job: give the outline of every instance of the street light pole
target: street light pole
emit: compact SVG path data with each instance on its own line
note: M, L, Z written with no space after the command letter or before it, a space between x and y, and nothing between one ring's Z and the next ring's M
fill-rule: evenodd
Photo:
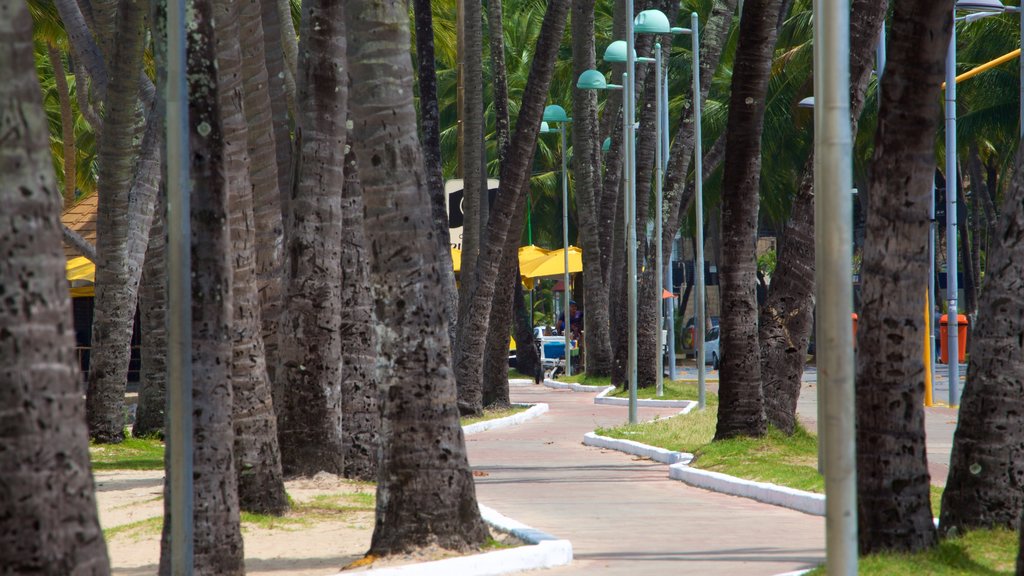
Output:
M945 140L946 164L945 168L946 196L947 285L947 352L949 388L948 399L950 406L959 405L958 291L957 235L957 222L956 149L957 145L956 132L956 85L955 76L956 48L956 27L954 22L947 50L945 104Z
M636 251L637 245L636 228L635 139L635 66L634 7L634 0L625 0L626 48L626 70L627 80L624 84L624 115L626 127L625 141L626 145L626 206L629 219L627 230L627 269L628 331L629 423L638 423L637 410L637 272Z
M705 409L706 402L705 331L706 327L705 310L704 241L703 219L702 118L699 54L699 40L698 17L697 12L691 12L691 39L693 100L694 130L694 172L696 227L695 273L697 288L695 303L697 309L695 316L695 336L697 344L698 409Z
M565 345L564 352L566 376L572 376L571 357L571 334L572 336L570 309L571 296L570 291L568 239L568 185L567 162L566 133L566 122L561 122L559 127L561 146L562 194L563 212L562 217L563 239L564 272L563 281L564 285L563 298L563 305L564 325L563 329Z
M815 155L820 173L816 173L815 232L819 342L817 349L820 387L826 389L823 427L825 448L826 522L827 570L830 575L857 574L857 532L853 338L850 323L852 308L852 283L850 264L852 253L852 201L850 190L852 175L849 75L849 1L814 0L815 60L815 95L821 99L815 109Z
M667 116L667 103L664 99L662 63L662 51L660 41L655 46L655 84L657 93L656 102L656 192L655 228L656 260L655 270L656 280L655 285L663 290L658 291L658 327L657 331L658 349L657 356L659 360L656 378L657 397L664 396L663 368L665 356L664 317L664 301L663 294L664 288L662 259L663 255L662 243L663 199L663 179L665 148L663 140L664 128L663 116Z

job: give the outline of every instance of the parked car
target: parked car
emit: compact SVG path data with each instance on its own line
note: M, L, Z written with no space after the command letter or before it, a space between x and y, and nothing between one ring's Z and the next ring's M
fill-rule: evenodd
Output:
M720 369L720 328L715 326L705 334L705 364L711 364L714 370Z
M684 329L681 332L681 349L686 355L694 356L696 352L695 347L695 335L694 326L695 320L692 316L687 322ZM719 327L720 318L717 316L710 317L711 328L716 329ZM707 332L704 340L707 341Z

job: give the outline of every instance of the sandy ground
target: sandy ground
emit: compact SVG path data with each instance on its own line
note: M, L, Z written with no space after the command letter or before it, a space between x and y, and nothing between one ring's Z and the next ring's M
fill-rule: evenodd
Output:
M338 572L341 568L362 557L369 547L374 522L373 511L353 511L302 523L287 516L280 526L268 528L242 523L246 557L245 562L248 575L324 576ZM143 522L143 524L119 530L107 539L113 574L127 576L149 576L157 573L160 550L160 533L163 510L163 470L157 471L118 471L96 473L97 495L101 524L105 531L117 527ZM322 474L314 478L293 480L286 483L286 489L296 503L307 502L318 496L331 496L374 491L372 486L353 483L332 475Z

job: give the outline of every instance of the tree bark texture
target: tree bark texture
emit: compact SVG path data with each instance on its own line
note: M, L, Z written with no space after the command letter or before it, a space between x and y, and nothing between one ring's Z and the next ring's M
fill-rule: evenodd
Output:
M376 337L369 267L370 255L363 224L364 216L364 205L354 152L349 151L345 159L345 183L342 195L342 273L341 296L342 380L343 441L346 477L375 482L377 476L381 421L379 389L376 372Z
M513 310L513 334L517 343L516 356L516 370L522 374L532 376L536 383L541 383L543 376L543 372L538 347L534 336L532 322L532 311L528 307L525 297L517 261L514 279Z
M364 226L371 255L371 270L378 341L378 362L382 419L376 522L370 553L378 555L396 554L430 544L457 550L477 548L488 534L480 517L458 414L442 294L438 280L443 264L431 239L435 229L433 219L422 207L430 201L424 178L412 91L412 67L409 55L408 11L403 1L359 0L347 3L348 29L351 35L353 145L362 184L366 218Z
M460 311L460 323L454 355L454 368L460 392L459 403L461 412L477 413L483 396L462 396L462 391L481 381L487 322L489 318L501 260L510 234L519 235L520 227L510 231L514 215L521 212L528 184L530 168L560 40L564 31L569 8L569 0L554 0L548 3L530 73L523 96L515 133L508 156L509 160L501 169L502 187L491 210L486 242L481 243L483 250L475 271L463 269L461 281L466 282L468 274L476 274L475 289L469 299L470 312L464 320Z
M98 442L120 443L124 438L124 398L130 354L130 342L137 301L138 279L141 273L141 263L135 269L128 253L130 220L129 195L137 149L133 142L137 118L136 109L146 32L143 24L146 10L142 2L125 0L121 13L116 56L113 60L109 93L105 106L104 135L100 143L99 162L100 167L99 180L101 188L97 212L97 247L98 259L95 280L95 305L93 323L91 360L87 394L87 417L91 436Z
M0 356L6 360L0 367L0 503L0 574L31 574L103 575L110 573L108 556L98 519L94 482L91 474L82 386L75 356L59 216L63 204L53 170L49 144L49 131L34 65L32 23L27 4L16 0L0 0L0 115L0 206L0 294Z
M521 238L523 206L513 218L518 221L511 224L507 243L499 270L490 319L488 323L482 383L482 404L486 407L506 407L510 405L508 359L510 343L509 339L514 318L513 301L515 286L521 282L518 272L518 249ZM499 169L506 163L509 144L509 108L504 51L504 41L501 0L489 0L488 5L488 18L495 121L495 133L497 144L497 157Z
M239 6L239 38L242 60L241 67L249 164L249 177L252 188L250 203L254 211L255 224L254 245L259 314L268 383L272 390L279 358L278 329L282 304L283 276L282 256L283 252L283 225L281 205L281 179L279 173L279 162L289 162L286 158L278 158L281 146L275 130L275 109L272 103L268 65L260 0L242 1ZM289 143L289 134L285 131L283 143ZM283 129L287 129L286 118L282 118Z
M814 157L812 152L806 163L778 248L777 266L773 275L767 298L759 313L759 333L761 373L766 415L769 423L789 435L796 427L796 410L811 332L813 328L815 252L814 241L815 232L813 175ZM851 4L850 102L851 132L856 133L874 60L874 49L885 14L885 0L854 0Z
M589 376L607 376L611 374L612 354L609 319L609 286L604 268L611 261L603 256L608 249L601 244L601 228L612 223L600 221L599 202L601 194L601 144L598 121L597 92L590 90L574 90L572 138L573 148L573 171L577 217L579 221L579 241L583 250L583 289L586 301L583 343L586 371ZM572 29L573 73L575 78L588 69L597 69L594 37L595 25L595 0L573 0L571 21Z
M740 23L740 35L734 64L729 105L725 161L722 191L723 255L720 270L722 300L721 337L721 358L718 421L714 439L724 439L742 435L761 436L767 431L761 385L757 326L756 275L755 253L759 204L761 157L761 139L768 84L777 33L777 22L782 0L746 0Z
M915 1L896 3L889 38L889 57L882 85L882 99L872 167L862 268L862 303L857 342L857 459L859 546L862 555L890 549L910 552L932 547L937 539L929 501L929 474L925 455L923 342L925 334L921 308L928 276L928 212L934 168L934 142L940 102L935 96L944 77L945 56L951 29L952 2Z
M417 59L418 63L417 74L420 98L420 120L425 176L430 198L430 204L442 262L449 262L448 267L442 270L441 281L445 296L445 306L450 344L454 348L458 318L458 291L451 259L448 208L448 200L444 190L440 137L440 124L431 5L430 0L414 0Z
M1024 456L1024 386L1019 376L1024 373L1024 212L1024 172L1019 168L1024 157L1018 152L1016 170L1006 192L1001 212L1002 216L988 256L988 271L981 299L977 324L969 341L970 355L968 383L963 392L951 458L949 475L943 495L940 528L944 534L976 528L1001 526L1016 530L1024 505Z
M54 0L54 4L66 32L71 53L76 63L86 69L91 80L91 88L102 99L105 94L109 79L105 62L99 48L76 0ZM88 93L86 84L76 84L76 91L81 95ZM101 130L102 126L98 123L91 122L94 130ZM82 111L88 110L88 105Z
M167 378L167 293L165 217L163 210L155 211L140 285L139 300L142 341L140 353L141 369L138 400L132 434L135 438L155 435L162 437L164 433ZM166 206L166 191L162 189L156 206Z
M190 206L192 276L191 280L192 314L193 412L193 497L196 503L193 514L194 573L201 575L244 575L244 554L239 518L238 489L233 457L232 392L232 272L228 205L229 197L225 156L225 143L222 125L213 21L213 2L196 1L193 5L187 55L190 130L189 137L191 183ZM168 496L170 487L165 478L165 512L160 564L160 576L170 575L170 527L172 510Z
M300 148L298 177L291 201L286 320L282 328L280 374L285 384L283 405L279 412L279 432L285 474L313 475L321 470L340 475L344 473L342 430L340 306L341 266L341 200L348 105L348 91L344 11L340 5L322 0L308 0L303 7L300 59L298 137Z
M273 165L272 138L264 139L264 155L254 149L250 129L259 132L261 128L245 106L249 98L245 93L240 21L242 4L231 0L214 0L215 19L220 22L216 40L219 101L224 139L224 167L229 209L228 218L232 272L232 383L235 472L237 476L239 505L243 511L262 514L280 514L289 508L283 482L275 416L266 366L256 271L254 186L270 187L276 184L276 174L269 179L261 170ZM252 34L251 21L260 15L249 13L247 34ZM258 159L266 164L260 166L251 160Z
M464 137L460 161L463 174L463 234L461 263L458 324L456 330L456 342L477 337L463 333L469 330L481 330L480 339L486 341L491 315L490 310L479 322L469 317L473 314L472 299L479 277L476 273L478 260L482 253L486 236L484 214L488 204L485 166L486 152L484 137L485 124L483 101L483 43L481 2L477 0L457 0L463 3L463 43L464 49L462 87L464 95L463 108L459 111ZM459 406L463 413L475 415L482 413L483 403L483 368L487 347L480 349L479 369L473 378L457 378ZM494 285L496 279L490 279L489 284Z

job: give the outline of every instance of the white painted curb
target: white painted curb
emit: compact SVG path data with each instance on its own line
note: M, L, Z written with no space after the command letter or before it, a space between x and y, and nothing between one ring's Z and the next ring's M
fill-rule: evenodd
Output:
M511 415L507 417L483 421L468 425L463 427L464 436L474 434L488 430L504 428L520 424L531 419L538 417L549 410L549 406L545 403L529 404L514 404L514 406L531 406L528 410Z
M676 407L684 409L684 413L688 413L697 406L697 402L689 400L669 400L647 399L637 399L637 407ZM628 406L629 402L628 398L611 397L607 395L615 390L615 386L610 386L601 391L595 398L595 404Z
M490 508L480 504L480 511L484 520L496 530L511 534L531 545L480 554L388 568L370 569L369 573L380 576L398 575L407 576L493 576L565 565L572 563L573 555L571 542L537 530L504 516ZM352 572L340 572L333 576L344 576Z
M693 459L693 454L682 453L643 444L636 441L616 439L600 436L592 432L584 435L583 444L589 446L611 449L651 459L665 464L688 463Z
M530 379L515 379L509 378L509 387L526 387L531 386L535 384L534 380Z
M770 483L747 480L720 473L693 468L687 465L693 458L693 454L674 452L633 441L600 436L593 433L589 433L584 436L584 445L598 446L644 457L669 464L669 478L681 481L689 485L731 495L749 498L768 504L784 507L813 515L825 516L825 495L799 490Z
M566 383L557 381L549 378L545 378L543 384L548 387L556 389L571 390L575 392L600 392L609 387L606 386L596 386L584 385L576 383Z
M689 485L727 494L749 498L768 504L784 507L813 515L825 516L825 495L818 494L764 482L751 481L716 472L697 469L683 464L674 464L669 467L669 477L683 482Z
M776 576L801 576L808 573L814 569L804 569L773 575Z

